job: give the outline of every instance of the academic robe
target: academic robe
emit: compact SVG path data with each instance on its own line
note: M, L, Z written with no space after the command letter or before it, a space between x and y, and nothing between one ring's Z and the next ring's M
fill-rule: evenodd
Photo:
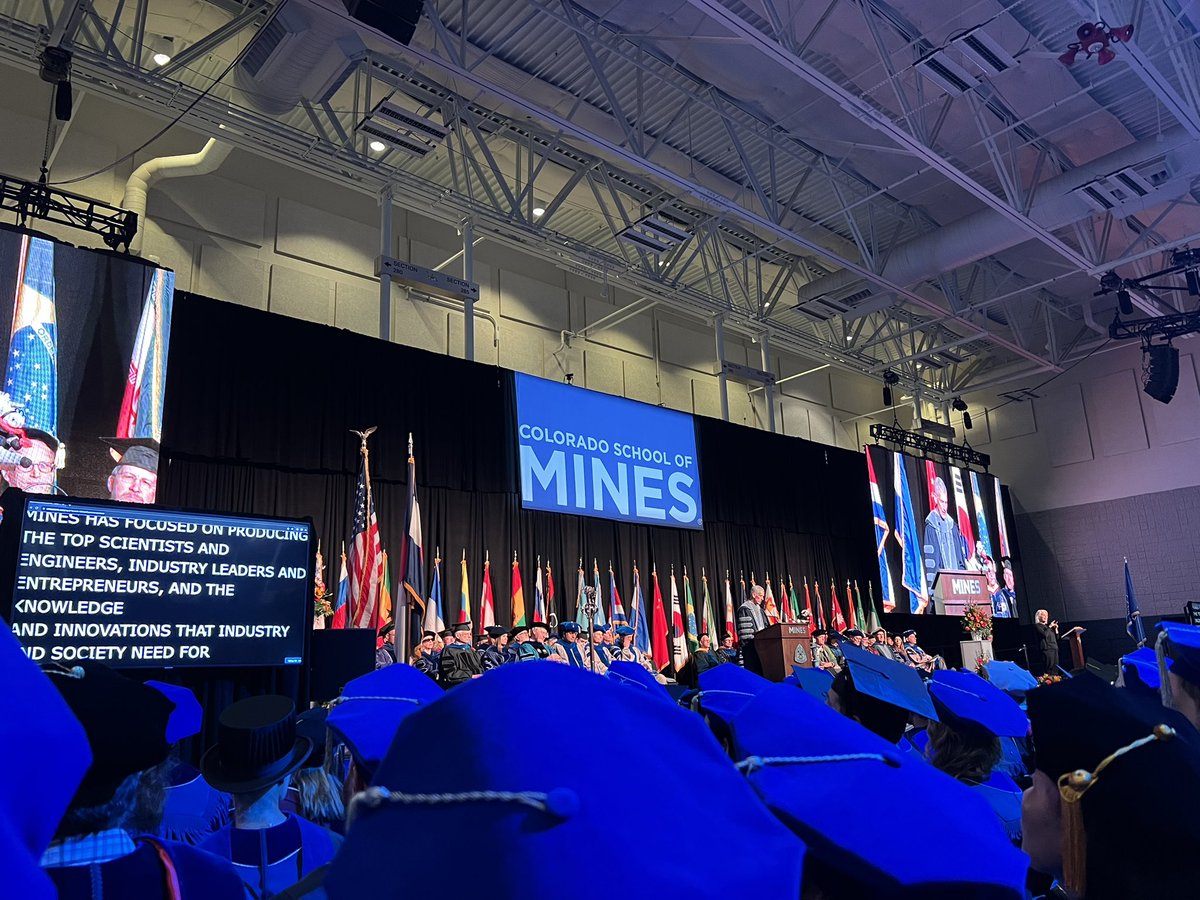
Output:
M289 814L283 823L266 829L239 829L228 824L201 844L199 848L232 862L233 868L253 897L268 898L289 887L316 869L332 860L343 839L295 814Z
M444 648L441 653L439 667L439 682L447 689L470 680L473 676L483 674L484 666L479 654L474 648L467 644L455 643Z
M179 887L179 900L242 900L246 896L243 884L228 860L183 843L155 838L140 840L134 852L100 864L46 868L47 873L56 886L60 900L91 900L95 881L103 885L103 896L107 898L135 898L142 900L173 900L169 886L172 875Z

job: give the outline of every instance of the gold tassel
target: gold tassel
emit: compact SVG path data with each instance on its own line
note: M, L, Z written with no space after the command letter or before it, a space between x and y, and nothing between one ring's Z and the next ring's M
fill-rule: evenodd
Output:
M1084 896L1086 888L1086 836L1081 803L1083 795L1093 782L1093 776L1085 770L1077 770L1060 776L1059 790L1062 800L1061 807L1063 886L1075 895Z

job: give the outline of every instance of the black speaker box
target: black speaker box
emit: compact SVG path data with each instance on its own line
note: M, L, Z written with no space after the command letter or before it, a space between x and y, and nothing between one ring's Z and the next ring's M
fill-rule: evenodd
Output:
M376 635L373 629L322 629L311 632L310 700L314 702L326 702L340 695L344 685L351 680L374 670Z
M407 47L412 38L423 9L424 0L343 0L348 13L355 19L387 35Z

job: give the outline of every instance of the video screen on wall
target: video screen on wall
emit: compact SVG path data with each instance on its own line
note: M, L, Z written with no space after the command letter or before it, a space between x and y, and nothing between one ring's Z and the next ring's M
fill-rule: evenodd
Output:
M0 487L16 487L30 493L82 496L145 504L155 501L175 273L128 257L80 248L14 230L0 230L0 364L4 365L0 401Z
M606 394L518 373L515 377L519 474L523 508L599 517L621 521L699 529L703 527L695 427L690 415Z
M1017 618L1018 603L1014 564L1009 534L1010 516L1006 509L999 480L994 476L927 459L920 459L876 446L866 447L878 558L885 610L918 614L935 613L935 585L940 573L969 573L982 578L964 580L981 586L978 595L981 607L990 603L994 618Z

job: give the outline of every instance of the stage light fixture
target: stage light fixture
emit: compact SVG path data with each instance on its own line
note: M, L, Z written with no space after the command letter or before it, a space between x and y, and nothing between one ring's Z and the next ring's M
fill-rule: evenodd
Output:
M889 370L884 373L883 402L886 407L894 407L892 387L899 383L899 376L894 372Z
M1143 352L1148 361L1144 376L1144 393L1165 404L1170 402L1177 388L1179 379L1179 350L1168 343L1154 345L1148 344L1144 345Z
M1120 313L1127 316L1132 314L1133 310L1131 298L1129 291L1125 289L1121 289L1117 291L1118 304Z
M1190 269L1185 272L1185 280L1189 296L1200 296L1200 273L1195 269Z

